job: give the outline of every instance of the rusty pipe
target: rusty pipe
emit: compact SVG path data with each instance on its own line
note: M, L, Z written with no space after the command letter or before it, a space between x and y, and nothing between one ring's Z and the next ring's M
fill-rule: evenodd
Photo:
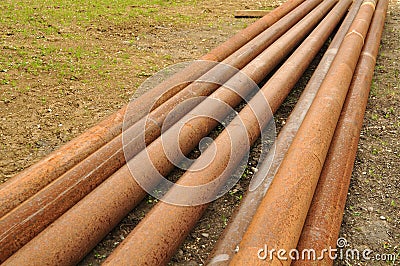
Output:
M266 192L276 172L307 112L334 59L339 48L348 30L358 11L363 0L357 0L351 7L347 15L309 81L301 96L275 141L276 149L269 152L267 156L259 166L247 192L241 201L239 206L221 235L208 258L208 265L228 265L235 252L235 251L255 212Z
M275 112L311 62L344 14L351 3L351 0L345 0L338 3L335 7L274 75L260 91L218 137L215 141L215 148L206 150L192 166L180 179L176 184L192 187L200 186L216 180L219 175L223 175L215 184L216 189L221 186L232 173L246 151L250 147L245 147L247 137L250 145L259 137L261 130L269 121L272 117L272 112ZM194 226L206 208L207 204L192 206L179 206L161 201L157 204L117 248L104 263L104 265L127 265L134 260L136 265L163 265L167 263L186 236ZM189 201L196 198L207 199L217 192L212 190L193 190L187 194L182 194L180 188L174 187L165 195L164 199L185 197ZM213 154L216 150L216 154L210 165L198 171L190 171L204 165ZM246 130L242 131L238 130L238 124L244 123ZM270 106L263 101L267 100ZM161 225L158 221L163 221Z
M215 84L201 81L195 81L154 110L150 114L133 125L124 132L125 138L132 139L128 144L122 145L122 133L43 189L0 219L3 225L0 231L1 256L0 261L4 261L7 257L17 250L40 232L49 224L55 220L125 163L125 155L129 154L128 160L134 156L143 149L145 144L149 144L161 134L161 129L159 125L162 125L166 116L178 103L195 96L206 96L235 73L236 69L204 61L200 62L206 69L208 64L215 67L198 79L207 81L213 79ZM241 68L269 46L274 41L308 13L312 9L322 1L320 0L311 0L305 2L223 61L224 63L237 68ZM186 106L179 115L183 115L191 109L198 101ZM130 118L130 113L137 113L135 104L133 108L128 107L127 114ZM177 115L176 119L181 118ZM185 83L189 83L188 79Z
M180 102L190 97L206 95L212 92L223 80L237 72L235 68L227 68L223 65L217 65L206 75L210 75L217 83L207 83L195 81L167 101L124 132L124 137L131 140L123 146L123 138L121 134L92 154L27 200L19 205L0 219L0 263L34 237L106 179L126 163L125 159L129 159L133 157L160 135L161 131L160 125L162 125L167 114ZM193 100L180 115L183 115L199 102ZM137 111L129 106L127 112L128 114ZM124 168L121 173L129 174L128 168ZM204 60L203 64L210 64ZM219 73L218 77L215 73Z
M105 144L121 133L123 120L127 106L125 106L118 111L53 152L37 163L26 169L9 180L0 186L0 217L34 194ZM180 72L173 76L138 98L135 103L136 114L129 119L132 124L145 116L151 106L156 107L160 105L182 89L187 85L181 81L188 80L194 80L210 70L195 62ZM201 58L202 60L217 61L222 61L231 54L255 37L303 2L305 0L289 0L247 28L239 32L222 44L215 48L209 53ZM173 88L177 83L182 85ZM153 99L158 99L155 103Z
M297 248L300 251L311 248L315 250L316 254L320 254L324 248L329 249L329 247L335 248L340 229L349 185L357 150L358 143L373 76L375 65L389 1L387 0L380 0L378 3L355 73L328 153L312 202L305 224L303 228ZM333 261L327 255L319 262L301 259L294 262L293 265L315 265L323 263L326 265L332 265Z
M241 46L242 46L254 38L263 31L274 24L278 20L283 17L298 6L306 0L289 0L284 3L245 29L241 31L232 37L226 42L213 49L206 55L200 58L202 60L206 60L219 62L222 61L237 50ZM235 46L232 44L242 44L239 46Z
M375 1L364 1L341 46L324 81L321 86L280 167L270 187L257 210L239 246L239 252L232 258L231 265L259 265L263 264L276 265L290 265L291 259L287 253L291 250L296 248L323 164L352 78L375 7ZM278 253L277 250L285 250L286 254Z
M7 261L26 260L27 256L32 256L29 260L33 259L38 260L54 260L53 252L61 250L66 254L57 257L56 264L68 263L72 260L76 262L87 252L121 219L144 197L145 193L133 180L128 168L123 167L85 198L64 215L15 254ZM258 82L279 62L279 58L282 59L312 28L336 2L337 1L326 1L303 20L280 39L272 45L255 60L253 64L245 67L243 71ZM215 124L211 121L202 121L197 124L198 130L195 136L191 129L186 135L191 146L185 148L186 155L195 146L202 136L207 135ZM217 91L213 98L222 99L232 105L240 104L241 98L231 91L226 89ZM53 238L57 234L57 241L52 241L59 247L43 248L34 256L29 246L39 242L48 243L48 231ZM173 169L173 165L165 158L159 160L158 170L164 175ZM148 147L156 158L163 152L162 141L154 142ZM142 152L132 160L142 167L138 171L147 171L142 162L148 157L146 153ZM64 225L73 221L77 223L76 227L67 230ZM81 213L88 215L84 221L76 222L81 218ZM235 77L232 82L240 81L240 77ZM110 208L109 212L104 213L104 209ZM247 93L251 92L252 87L247 89ZM207 109L210 107L206 105L201 108ZM53 233L59 229L59 233ZM73 236L79 235L79 239ZM104 219L108 221L104 224Z
M281 36L305 16L319 4L323 1L321 0L313 0L315 1L307 0L281 19L268 28L267 30L255 37L250 41L221 62L233 66L241 70L246 64L244 62L240 63L238 59L245 58L249 58L253 59L267 48L272 42L272 40L276 40L278 37L273 36Z

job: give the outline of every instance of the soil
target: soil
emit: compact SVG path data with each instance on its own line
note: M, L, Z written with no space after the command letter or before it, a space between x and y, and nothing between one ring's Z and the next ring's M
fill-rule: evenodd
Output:
M1 31L0 70L0 140L0 183L6 181L123 106L135 95L135 91L144 80L166 66L185 61L196 59L256 19L234 18L232 14L235 9L258 9L274 7L278 2L233 0L222 2L203 0L192 5L144 6L139 8L156 8L167 17L179 13L194 19L188 20L133 20L115 24L112 20L100 18L85 26L79 25L59 26L57 31L49 33L32 29L29 25L9 25ZM376 254L400 254L400 142L398 136L400 132L400 78L399 74L400 42L400 3L392 2L389 8L367 109L347 201L340 235L346 239L350 247L361 250L369 248ZM251 169L260 149L258 141L253 147L246 176L228 193L211 204L202 218L172 259L169 265L203 265L245 191L253 173ZM149 196L134 210L82 261L79 265L99 265L129 233L158 200ZM278 132L289 114L317 63L321 53L274 117ZM371 265L362 261L345 261L337 260L336 265ZM175 179L181 175L182 171L177 170L170 176ZM47 53L42 47L55 47L56 51ZM191 156L195 158L199 153L195 150ZM374 266L387 263L375 261ZM76 54L84 46L83 54ZM68 38L71 34L80 38ZM127 10L137 6L126 6Z

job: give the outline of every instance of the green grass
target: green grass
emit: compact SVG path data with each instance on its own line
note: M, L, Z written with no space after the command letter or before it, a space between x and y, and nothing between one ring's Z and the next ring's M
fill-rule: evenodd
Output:
M144 25L174 25L178 27L195 23L205 15L200 13L194 17L180 12L180 7L196 5L196 0L183 1L177 0L96 0L92 1L72 0L6 0L0 2L2 13L0 17L0 28L4 29L0 33L0 84L13 88L19 86L20 79L26 77L32 79L41 75L49 75L55 79L55 84L61 84L66 81L85 80L86 75L97 76L93 80L109 80L111 70L132 65L131 58L134 54L132 46L127 45L121 47L120 53L111 54L97 46L88 45L95 37L97 32L109 31L106 35L120 32L120 28L129 27L136 23ZM151 76L159 69L155 67L148 69L143 69L136 74L139 78ZM20 78L10 78L5 75L11 70L15 70L20 74ZM147 52L141 52L140 57L145 57ZM136 37L132 37L131 45L135 43ZM165 59L170 60L172 55L166 55ZM132 30L128 28L127 34Z
M154 17L155 21L165 20L165 17L157 14L158 8L188 5L193 5L197 1L151 0L137 0L133 1L119 0L96 0L92 1L80 0L51 0L47 1L21 0L8 0L0 2L0 7L2 10L2 15L0 18L0 25L4 26L15 25L14 31L19 30L25 34L36 33L40 38L40 34L55 34L59 32L61 28L76 25L85 27L90 25L94 22L100 22L106 20L116 25L139 18ZM176 19L181 22L190 22L192 17L177 13L171 15L172 19ZM17 27L21 25L27 25L33 32L28 33L24 27Z

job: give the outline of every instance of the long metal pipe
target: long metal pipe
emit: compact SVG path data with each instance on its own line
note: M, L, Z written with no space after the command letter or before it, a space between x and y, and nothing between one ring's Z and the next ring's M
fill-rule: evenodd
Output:
M127 106L125 106L118 111L53 152L37 163L26 169L0 186L0 217L2 216L33 195L48 184L70 169L85 158L121 133L125 114ZM130 106L134 105L136 112L133 116L128 119L132 125L146 115L151 107L155 108L159 106L188 85L187 80L195 80L209 70L211 66L207 66L198 62L194 62L184 69L138 98L135 102L131 103ZM239 32L222 44L215 48L209 53L201 58L201 60L217 61L221 61L226 58L288 13L302 3L305 0L289 0L247 28ZM157 99L156 103L153 99Z
M357 150L359 138L363 122L363 119L367 103L377 57L389 0L379 0L355 73L331 144L312 202L297 248L300 251L313 248L320 255L323 249L335 248L340 229L349 185ZM325 256L321 261L311 261L303 258L294 262L293 265L319 265L322 263L325 265L332 265L333 263L329 256Z
M239 206L230 220L216 244L208 259L208 265L228 265L235 252L236 248L239 244L256 210L270 185L272 180L276 173L306 114L335 57L340 46L360 7L363 0L357 0L352 5L347 15L313 74L296 105L279 134L275 142L276 148L274 151L270 151L258 168L258 172L255 175L249 189L241 201ZM256 189L251 188L255 182ZM262 183L257 182L261 179Z
M32 261L32 259L44 261L53 260L57 264L76 262L85 254L129 212L146 194L134 180L128 168L124 166L84 199L69 211L11 257L9 261L20 260ZM270 71L283 59L326 13L336 2L336 0L325 1L255 59L242 71L256 82L260 82L265 76ZM133 158L131 163L141 167L137 170L145 175L151 173L153 165L146 166L142 163L146 160L149 152L151 158L157 158L157 170L164 175L173 169L173 165L165 154L162 140L158 139L147 147L147 151L143 151ZM181 146L184 154L189 153L202 138L208 134L218 123L211 119L196 120L197 124L186 127L186 133L179 133L187 139L182 139L179 143L186 143L185 147ZM243 81L243 74L233 76L226 86L216 91L211 97L223 101L232 106L238 105L242 99L229 88ZM51 234L52 247L37 250L36 256L28 246L40 242L49 244L48 238ZM242 88L241 95L252 93L253 85ZM52 253L60 250L69 255L54 257ZM210 105L199 106L198 110L210 110ZM72 222L76 225L72 228L66 229L65 225ZM84 212L86 221L77 222ZM214 112L222 117L225 115L215 108ZM57 235L57 242L53 239ZM140 173L134 171L135 175ZM172 135L177 135L174 131ZM105 219L109 223L104 223Z
M215 83L205 83L201 81L195 81L149 114L124 132L124 138L129 139L129 144L122 145L122 133L105 145L26 201L21 204L9 213L0 219L2 226L0 230L0 261L2 261L43 230L47 225L51 223L122 166L125 162L125 156L129 154L128 160L145 148L144 144L149 144L161 134L161 129L159 125L162 125L166 116L178 103L195 96L205 96L209 94L237 72L236 68L241 68L269 46L274 41L314 8L322 0L311 0L305 2L227 58L222 62L234 67L227 67L223 65L217 65L199 79L202 80L215 80ZM183 116L199 101L193 101L191 105L187 103L179 115ZM137 112L134 108L129 107L127 112ZM177 115L175 119L182 118Z
M194 187L190 194L182 194L180 188L173 186L163 199L178 198L186 198L189 202L195 199L208 199L213 197L220 186L224 184L241 160L250 146L260 135L261 131L268 123L272 117L272 112L276 111L284 100L322 46L351 4L351 0L342 0L335 7L300 46L239 114L215 140L215 148L206 150L180 179L177 183L180 186ZM179 206L161 201L155 206L102 265L127 265L134 260L137 265L162 265L166 264L202 215L208 204L192 206ZM211 158L216 150L215 157L207 167L197 171L193 171L203 165ZM215 181L214 189L208 188L204 190L198 187ZM241 122L247 130L239 130Z
M204 60L211 61L220 62L222 61L242 46L254 38L266 29L271 26L276 22L298 6L306 0L289 0L284 3L245 29L236 34L227 41L217 47L213 49L207 54L199 59Z
M257 210L239 246L239 250L231 261L231 265L290 265L291 259L288 253L296 248L311 202L333 134L341 112L347 93L375 8L375 2L368 0L363 2L357 15L336 56L332 65L290 147L268 191ZM282 250L286 252L276 252Z

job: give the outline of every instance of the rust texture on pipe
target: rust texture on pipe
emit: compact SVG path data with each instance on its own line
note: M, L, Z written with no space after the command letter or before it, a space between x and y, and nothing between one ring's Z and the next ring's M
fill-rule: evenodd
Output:
M185 174L181 177L177 184L197 188L186 194L182 194L175 186L163 198L185 198L189 201L198 198L206 200L214 195L232 173L248 149L245 145L253 143L259 137L261 130L269 121L272 117L272 112L276 111L320 49L350 5L352 0L346 0L339 3L300 46L240 113L216 139L214 149L207 149ZM127 265L134 260L136 265L165 265L187 235L194 226L206 208L207 204L192 206L178 206L161 201L157 204L117 248L104 263L104 265ZM197 171L189 171L205 164L213 154L215 150L216 154L213 160L207 167ZM204 191L197 187L210 182L215 182L214 190L210 189ZM238 130L240 121L244 123L246 130ZM265 100L270 104L271 110Z
M229 42L226 42L213 49L206 55L200 58L202 60L209 60L218 62L223 60L231 54L235 52L238 48L254 38L260 33L264 30L272 25L281 18L301 4L305 0L289 0L284 3L248 27L242 31L230 38ZM241 45L236 47L232 44L239 44Z
M335 132L312 202L297 248L300 251L311 248L315 250L317 254L321 254L323 249L335 248L339 233L349 185L357 150L357 148L370 89L375 65L389 1L387 0L379 0L365 43L364 47L359 59L344 107ZM333 261L327 255L322 262L310 261L303 258L294 262L294 265L319 265L323 263L326 265L332 265Z
M266 49L271 43L277 39L287 31L304 17L319 4L323 1L321 0L307 0L281 19L269 27L267 30L255 37L249 42L236 51L230 56L221 62L235 67L241 70L246 64L244 58L254 59L258 55Z
M9 213L0 219L2 226L0 230L0 261L3 261L10 255L39 233L48 225L56 219L117 170L125 163L125 155L129 154L128 160L144 148L144 144L149 144L161 134L161 129L159 125L162 125L167 114L179 103L188 98L199 96L206 96L238 71L234 68L203 61L198 64L204 65L203 69L212 68L207 65L215 66L199 79L209 81L213 79L215 83L205 83L201 81L196 81L172 97L145 117L129 128L124 132L125 138L130 140L128 144L122 145L122 138L121 134L105 145L26 201L21 204ZM320 0L311 0L305 2L223 61L224 63L237 68L241 68L259 54L322 1ZM192 105L186 104L185 109L180 111L179 115L182 116L190 110L199 101L192 101ZM137 111L135 104L131 109L129 105L127 113L129 117L132 109L133 116ZM182 118L177 115L175 119Z
M30 197L51 182L70 169L75 165L121 133L126 107L126 106L121 109L104 120L50 154L40 161L15 176L0 186L0 217ZM130 117L129 121L133 124L147 114L150 107L156 107L160 105L186 86L183 80L195 80L210 69L195 62L138 98L133 104L137 108L135 116ZM303 2L305 0L289 0L247 28L241 31L214 49L209 53L201 58L202 60L221 61L255 37ZM181 85L173 87L177 84ZM153 99L157 99L156 103Z
M78 261L120 221L146 194L134 180L127 166L124 166L103 183L99 187L57 220L40 234L11 257L10 261L20 260L27 261L46 261L53 260L57 264L66 264ZM261 54L250 64L243 69L243 73L254 79L258 83L291 51L336 2L335 0L325 1ZM162 141L158 139L150 145L146 151L140 153L132 159L131 164L139 166L138 172L134 172L135 176L141 174L145 176L151 174L152 165L143 165L149 151L152 158L157 158L156 168L162 175L166 175L174 167L165 154ZM208 134L217 124L213 119L196 120L196 130L193 130L193 125L186 128L186 133L179 133L186 138L180 142L187 144L182 148L184 154L188 154L202 138ZM211 97L222 101L232 106L238 105L242 99L237 93L244 95L249 94L255 86L250 84L242 88L240 92L234 92L229 88L241 83L243 74L238 73L229 81L231 85L216 91ZM50 245L51 247L33 251L28 247L34 245ZM206 105L198 106L199 110L210 110L210 106ZM73 223L77 226L66 229L67 223ZM62 249L63 256L54 256L54 252L60 252ZM218 113L222 118L224 114L214 108L214 113ZM47 238L51 236L53 240L49 242ZM85 221L80 219L84 213ZM57 235L57 242L53 239Z
M253 179L252 183L255 181L257 186L260 178L264 181L255 189L252 189L252 185L244 196L234 214L216 244L208 259L208 265L228 265L237 247L255 212L265 194L283 159L315 96L326 75L333 60L346 34L358 11L363 0L357 0L352 6L338 31L333 39L315 71L309 81L301 96L275 141L276 148L275 152L269 152L267 156L260 165L256 174Z
M231 261L231 265L259 265L263 264L276 265L290 265L291 259L287 252L296 248L311 202L333 134L341 112L364 41L375 7L375 1L364 1L341 46L324 81L321 86L281 165L239 245L239 250ZM276 251L283 250L284 254Z

